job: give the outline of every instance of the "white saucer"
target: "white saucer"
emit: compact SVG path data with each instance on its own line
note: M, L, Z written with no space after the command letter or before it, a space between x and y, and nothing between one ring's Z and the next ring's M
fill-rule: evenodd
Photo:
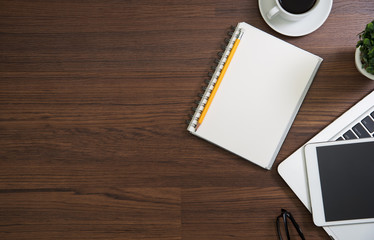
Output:
M321 0L320 3L313 12L301 20L295 22L286 20L280 17L279 15L274 17L270 20L266 15L271 8L275 6L274 0L259 0L259 6L260 12L263 18L268 25L274 30L284 35L294 37L306 35L316 30L325 22L329 15L332 7L333 0Z

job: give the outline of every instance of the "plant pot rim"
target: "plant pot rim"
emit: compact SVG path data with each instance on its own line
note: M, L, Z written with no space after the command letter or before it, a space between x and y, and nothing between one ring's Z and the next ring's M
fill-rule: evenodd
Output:
M356 67L360 73L367 77L368 78L372 80L374 80L374 75L370 73L369 73L363 68L362 67L361 59L360 58L360 54L361 52L359 48L356 48L355 55L355 61Z

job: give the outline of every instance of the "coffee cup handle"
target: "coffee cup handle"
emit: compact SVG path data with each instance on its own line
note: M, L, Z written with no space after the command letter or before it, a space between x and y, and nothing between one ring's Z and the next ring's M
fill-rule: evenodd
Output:
M270 20L277 15L278 15L280 10L279 9L277 6L274 6L272 9L267 12L267 16L269 20L270 18Z

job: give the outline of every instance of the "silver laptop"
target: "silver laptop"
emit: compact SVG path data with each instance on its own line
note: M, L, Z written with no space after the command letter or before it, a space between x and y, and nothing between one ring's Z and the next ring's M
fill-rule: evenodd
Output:
M356 138L370 137L374 137L374 91L373 91L338 118L315 136L307 143L341 140ZM306 207L311 212L311 205L308 190L307 179L304 156L303 145L278 166L278 171L280 175L293 191ZM374 240L374 223L366 223L364 224L358 224L334 226L324 227L324 229L331 238L335 240Z

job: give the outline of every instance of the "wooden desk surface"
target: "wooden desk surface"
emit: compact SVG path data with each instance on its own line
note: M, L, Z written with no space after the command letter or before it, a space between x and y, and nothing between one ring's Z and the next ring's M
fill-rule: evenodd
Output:
M105 1L44 1L0 0L0 239L276 239L275 219L282 207L291 211L305 233L307 240L329 238L321 228L315 227L310 214L278 175L276 169L279 163L314 135L374 88L374 82L362 77L355 68L353 57L358 34L373 17L374 7L371 0L353 1L335 0L330 16L322 27L308 36L296 38L282 36L271 29L261 18L256 0L219 1L152 1L148 0L128 1L109 0ZM186 130L185 120L229 26L243 21L324 58L319 71L271 171L265 170L189 134Z

